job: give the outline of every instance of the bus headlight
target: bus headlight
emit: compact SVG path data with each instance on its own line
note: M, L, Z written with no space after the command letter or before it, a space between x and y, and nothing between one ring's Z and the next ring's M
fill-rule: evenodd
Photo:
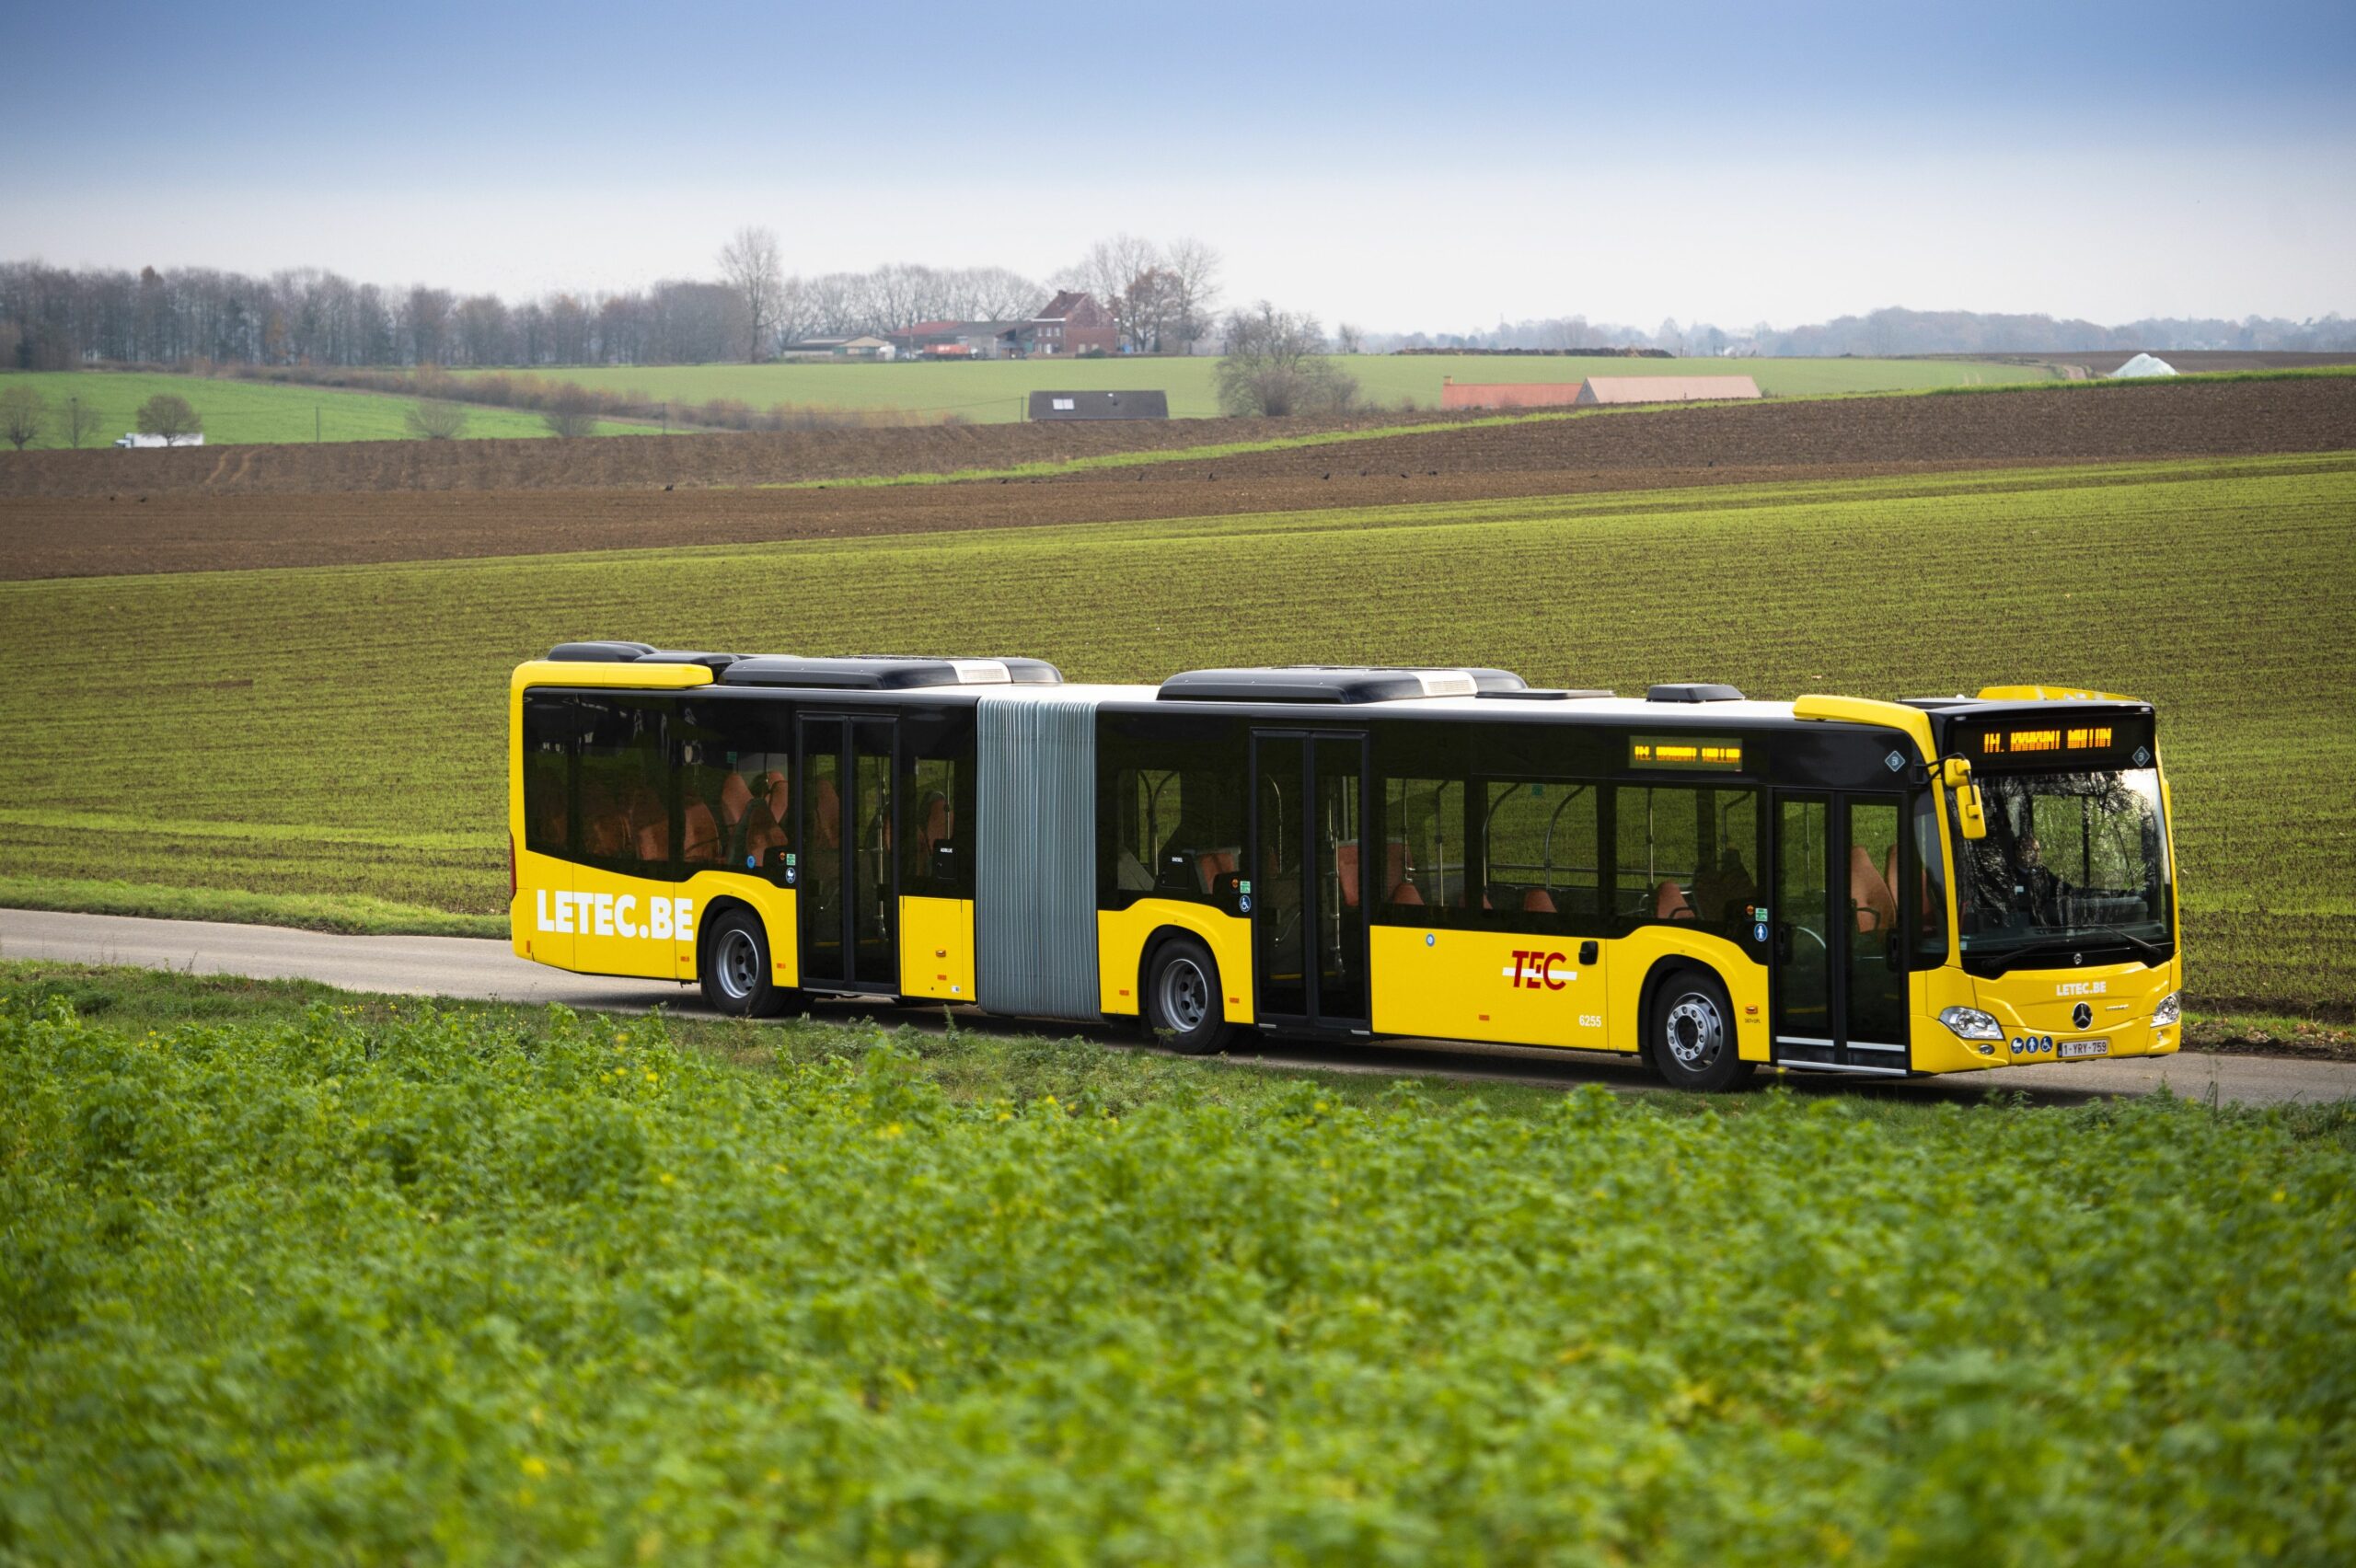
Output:
M2152 1018L2152 1023L2154 1028L2173 1026L2179 1022L2181 1008L2181 992L2171 992L2155 1006Z
M1939 1020L1959 1038L1967 1040L1999 1040L2003 1038L2003 1030L1998 1020L1990 1014L1975 1009L1958 1006L1946 1008L1939 1015Z

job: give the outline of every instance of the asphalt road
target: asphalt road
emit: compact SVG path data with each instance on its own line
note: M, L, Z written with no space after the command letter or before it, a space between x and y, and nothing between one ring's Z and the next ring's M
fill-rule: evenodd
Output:
M129 965L263 978L304 978L351 990L615 1010L700 1007L695 988L653 982L575 975L519 960L503 941L473 939L344 936L272 927L0 909L0 957ZM2114 1094L2147 1094L2165 1085L2179 1096L2250 1103L2333 1101L2356 1096L2356 1063L2192 1053L2168 1057L2009 1067L1981 1074L1865 1083L1831 1075L1783 1075L1800 1092L1969 1102L1992 1089L2023 1091L2038 1103L2067 1104ZM1628 1058L1596 1054L1418 1042L1335 1045L1279 1041L1259 1043L1235 1060L1275 1066L1492 1080L1571 1088L1588 1082L1632 1092L1657 1086ZM1115 1048L1146 1049L1135 1029L997 1020L961 1008L960 1027L1080 1034ZM938 1005L897 1009L849 1001L821 1001L813 1008L814 1016L871 1017L936 1028L943 1013Z

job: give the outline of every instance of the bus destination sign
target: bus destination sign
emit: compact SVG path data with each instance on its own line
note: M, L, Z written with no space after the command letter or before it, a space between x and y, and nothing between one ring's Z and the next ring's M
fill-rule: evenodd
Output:
M1630 764L1631 767L1691 769L1739 772L1743 765L1743 746L1738 738L1676 736L1636 736L1630 740Z
M2100 725L1992 729L1982 734L1981 751L1982 755L2010 755L2030 754L2057 754L2089 751L2108 751L2113 746L2113 725Z

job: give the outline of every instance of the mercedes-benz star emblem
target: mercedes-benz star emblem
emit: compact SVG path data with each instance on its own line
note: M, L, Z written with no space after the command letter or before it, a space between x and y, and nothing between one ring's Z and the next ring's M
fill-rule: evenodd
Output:
M2074 1026L2079 1029L2084 1030L2089 1027L2092 1020L2092 1010L2089 1005L2082 1001L2073 1008L2072 1016Z

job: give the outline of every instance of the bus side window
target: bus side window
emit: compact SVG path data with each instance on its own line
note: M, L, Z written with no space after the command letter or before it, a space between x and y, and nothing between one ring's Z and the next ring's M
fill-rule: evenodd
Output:
M553 856L572 854L572 807L575 703L570 697L527 693L523 703L523 767L525 847L533 852Z
M1688 922L1717 931L1740 924L1759 896L1759 811L1757 791L1749 789L1682 785L1623 784L1616 787L1616 913L1625 921Z
M582 698L583 732L579 753L581 849L583 856L623 871L662 875L670 860L669 799L676 782L662 744L662 713L652 698Z
M1602 915L1599 790L1590 783L1555 778L1484 779L1486 807L1483 833L1485 907L1509 916L1536 917L1542 920L1586 922Z
M1931 791L1925 790L1916 794L1912 811L1912 826L1917 870L1916 886L1918 957L1934 963L1946 958L1948 947L1946 904L1946 873L1941 834Z
M1195 862L1199 858L1195 847L1180 842L1185 794L1183 776L1174 769L1124 767L1114 774L1114 824L1108 847L1111 888L1117 894L1143 894L1158 891L1195 896L1205 890Z
M1406 919L1424 918L1415 911L1464 908L1467 903L1469 860L1465 845L1466 790L1463 779L1401 778L1385 779L1384 860L1373 870L1377 901L1391 909L1407 911Z
M964 887L964 837L957 804L960 795L959 762L953 757L917 756L910 761L904 792L907 804L906 845L902 871L906 890L931 896L960 896Z
M715 866L724 864L729 846L722 826L722 803L728 781L735 778L727 766L723 736L701 721L705 716L696 704L684 704L676 717L671 735L677 769L681 835L681 860L687 866Z

